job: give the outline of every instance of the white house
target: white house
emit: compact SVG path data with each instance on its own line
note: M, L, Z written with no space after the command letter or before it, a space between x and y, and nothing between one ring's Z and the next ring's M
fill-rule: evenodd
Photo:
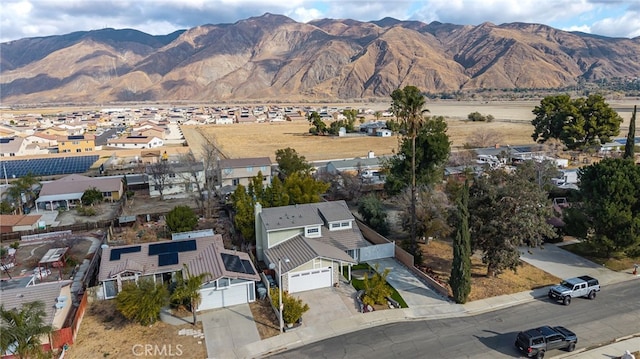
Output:
M187 164L183 163L176 163L166 162L167 166L157 170L153 169L160 164L151 164L145 169L149 179L149 189L150 197L160 197L160 191L162 188L162 196L164 199L179 198L187 198L193 195L198 195L198 188L204 188L206 179L203 162L199 162Z
M139 136L127 136L129 137L110 139L107 142L107 147L110 147L120 149L146 149L151 148L162 147L164 144L163 140L157 137Z

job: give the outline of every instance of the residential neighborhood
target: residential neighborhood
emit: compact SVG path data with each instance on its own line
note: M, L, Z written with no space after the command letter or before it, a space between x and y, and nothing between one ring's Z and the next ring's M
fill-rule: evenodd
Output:
M46 117L3 114L3 154L1 195L9 209L0 216L0 232L3 246L1 284L3 308L15 310L43 302L41 321L50 331L38 334L41 350L75 356L87 342L82 329L100 317L93 308L111 308L130 326L154 324L166 332L194 333L175 345L189 345L211 357L260 357L272 351L297 348L288 344L312 337L309 343L369 327L411 320L464 317L524 304L547 295L543 288L553 285L571 271L596 276L605 289L638 278L628 261L616 271L561 249L582 242L567 231L576 191L581 191L581 169L590 165L579 158L597 162L621 157L627 138L616 138L602 145L593 156L572 158L536 144L501 145L454 150L460 155L454 160L445 158L433 169L421 169L420 181L427 181L432 172L435 188L460 188L469 181L488 187L491 176L531 176L521 179L534 185L530 191L544 190L545 198L533 206L545 208L535 220L549 232L530 232L534 240L514 242L522 270L540 278L521 289L477 298L474 291L469 302L458 301L451 280L451 261L434 252L452 253L451 230L444 215L456 206L426 195L425 186L416 191L420 208L413 219L401 195L394 195L389 183L410 183L403 156L394 153L381 155L371 150L355 158L329 158L308 163L293 150L287 162L275 155L228 159L221 151L198 158L182 133L182 126L245 126L250 123L305 121L309 111L317 111L325 121L343 121L345 108L280 107L276 106L230 107L205 107L114 109ZM359 108L362 120L354 133L338 132L334 138L381 138L396 135L405 142L410 138L386 128L386 122L376 121L371 109ZM494 281L471 285L491 287L503 279L476 273L472 276ZM373 300L372 282L386 285L380 300ZM479 248L473 257L475 270L486 268ZM136 309L136 302L156 301L152 295L162 299L147 306L155 311ZM4 351L2 358L17 357L18 345ZM506 177L515 185L524 186L518 177ZM413 234L418 252L409 246ZM380 202L385 197L395 198L395 202ZM329 334L318 328L335 327Z

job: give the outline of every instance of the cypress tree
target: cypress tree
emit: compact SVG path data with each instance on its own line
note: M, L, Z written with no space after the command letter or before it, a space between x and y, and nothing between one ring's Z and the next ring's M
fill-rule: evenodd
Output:
M471 242L469 226L469 213L468 209L469 195L469 184L466 180L461 196L458 202L458 211L459 221L456 236L453 247L453 259L451 273L449 283L453 293L453 297L456 302L462 304L466 303L471 290Z
M636 116L637 106L634 105L634 110L630 122L629 129L627 137L625 146L625 150L623 158L628 159L626 158L634 159L635 151L635 138Z

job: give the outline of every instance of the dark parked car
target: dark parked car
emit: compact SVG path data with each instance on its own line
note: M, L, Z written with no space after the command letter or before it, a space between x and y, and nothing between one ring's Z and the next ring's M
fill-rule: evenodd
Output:
M564 349L570 352L575 349L577 342L577 336L571 331L561 326L552 327L548 326L541 327L520 332L517 336L515 344L519 351L528 357L543 358L547 351L555 349Z

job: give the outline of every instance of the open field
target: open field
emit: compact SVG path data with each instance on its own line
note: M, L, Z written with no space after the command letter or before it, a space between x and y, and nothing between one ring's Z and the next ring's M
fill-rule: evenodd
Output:
M213 139L225 156L233 158L269 156L274 161L276 149L291 147L310 161L345 158L365 157L369 151L373 151L376 155L391 155L398 146L398 138L394 136L385 138L368 136L345 137L323 136L313 136L308 133L309 124L305 122L284 122L280 123L260 123L248 124L196 126L183 126L182 129L190 148L196 153L201 146L202 140L201 136ZM448 118L449 134L453 147L460 147L468 140L469 136L481 129L500 133L505 141L504 145L528 144L532 142L531 137L532 125L525 123L494 122L490 123L470 122Z
M292 147L309 161L345 158L365 157L370 150L377 155L390 155L397 148L398 140L396 136L385 138L367 136L349 137L313 136L308 133L311 124L305 121L290 122L258 123L224 125L182 126L182 131L191 149L197 153L203 142L202 136L214 141L226 157L233 158L269 156L274 161L276 149ZM445 117L448 125L448 132L454 148L460 148L468 141L470 136L480 131L493 132L499 134L503 141L500 145L520 145L533 143L531 136L533 128L530 122L533 118L532 110L540 101L486 102L440 102L426 103L431 115ZM624 119L620 136L626 135L627 125L631 115L633 102L611 102L611 104ZM496 119L490 123L466 121L467 115L475 110L484 115L493 115ZM382 103L370 105L373 110L383 110L389 104ZM640 121L637 128L640 133Z

